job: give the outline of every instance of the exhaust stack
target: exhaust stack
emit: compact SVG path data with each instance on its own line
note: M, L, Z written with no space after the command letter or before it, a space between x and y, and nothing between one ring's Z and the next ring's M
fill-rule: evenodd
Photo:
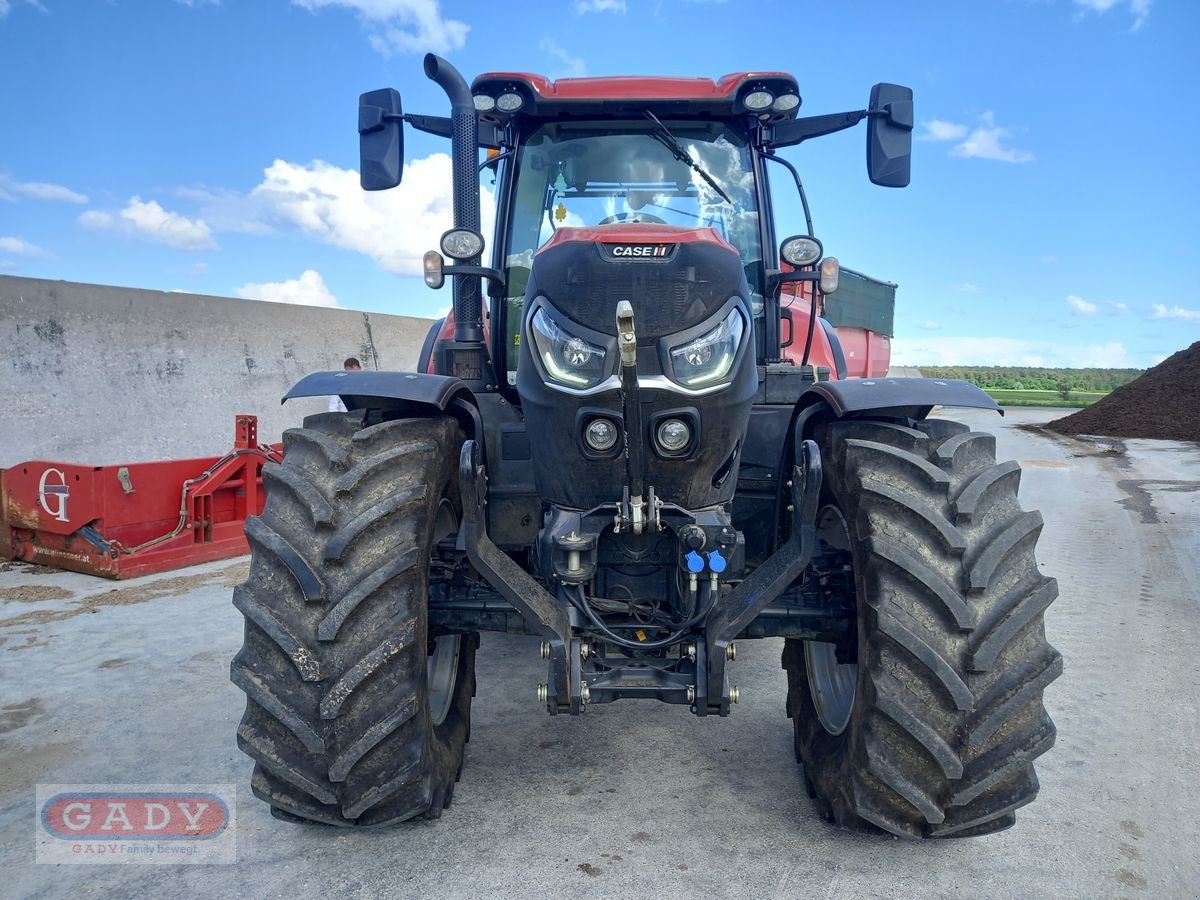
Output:
M478 121L469 87L460 72L444 58L428 53L424 59L424 73L445 91L451 103L452 136L453 204L454 227L481 230L478 182ZM483 340L482 301L479 277L455 275L453 287L453 306L455 321L455 342L480 344ZM477 256L466 264L477 266L481 263Z

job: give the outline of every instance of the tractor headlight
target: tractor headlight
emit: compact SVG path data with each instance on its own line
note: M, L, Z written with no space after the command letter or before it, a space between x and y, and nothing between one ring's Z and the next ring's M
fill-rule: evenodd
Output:
M440 245L443 253L450 258L462 261L469 260L480 255L484 246L484 239L480 233L471 229L461 228L455 228L444 233L441 238Z
M524 103L524 99L519 93L513 92L508 92L500 95L496 100L496 107L499 111L507 113L513 113L520 109Z
M743 99L743 104L747 109L755 112L759 112L768 109L773 104L775 97L770 92L760 89L747 94Z
M795 94L788 93L776 97L772 105L772 109L776 112L788 112L797 108L800 104L800 97Z
M725 378L730 372L743 336L745 326L742 314L735 307L716 328L701 337L670 350L672 377L678 383L686 387L695 387L713 383Z
M796 236L786 239L781 246L781 257L790 264L798 268L806 267L814 264L822 258L823 248L819 240L809 236Z
M605 349L567 332L552 319L543 308L539 308L530 319L532 337L537 349L537 354L547 374L553 381L574 389L583 389L597 386L604 378L608 369Z

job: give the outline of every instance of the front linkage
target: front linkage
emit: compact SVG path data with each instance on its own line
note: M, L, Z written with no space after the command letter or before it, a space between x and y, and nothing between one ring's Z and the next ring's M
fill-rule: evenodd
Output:
M605 702L628 697L644 697L688 705L696 715L728 715L738 693L726 674L726 662L735 658L734 641L772 602L782 597L817 554L816 520L822 479L820 454L814 441L798 441L800 450L789 480L791 523L790 538L744 580L729 589L719 589L706 615L690 630L673 640L680 650L679 658L640 659L623 665L596 665L598 654L588 639L588 620L567 596L570 591L583 591L582 584L559 584L557 596L505 554L489 539L486 528L487 476L476 441L468 440L462 447L459 472L463 511L463 550L480 575L543 639L543 655L549 659L548 682L538 690L550 713L580 714L589 702ZM825 622L842 618L834 610L811 606L789 609L793 622ZM586 515L614 518L608 509L602 509ZM582 564L572 561L580 572L586 571ZM799 623L793 629L805 632Z

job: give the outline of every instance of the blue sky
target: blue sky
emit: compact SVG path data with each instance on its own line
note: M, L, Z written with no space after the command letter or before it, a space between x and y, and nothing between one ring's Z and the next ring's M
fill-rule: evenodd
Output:
M440 0L140 0L0 0L0 273L431 316L449 305L449 293L424 288L418 262L449 223L447 144L408 130L409 173L399 190L367 197L357 188L356 102L360 91L390 85L402 91L407 111L444 114L445 98L421 74L420 53L444 53L467 76L503 68L566 75L655 74L716 76L745 69L782 69L798 76L806 115L860 108L877 80L912 85L918 110L912 186L904 190L876 189L865 178L862 127L787 151L806 179L818 237L845 265L900 284L894 359L905 363L1147 366L1200 338L1200 296L1194 275L1200 211L1200 133L1192 95L1200 84L1200 5L1190 0L997 0L828 3L667 0L569 0L512 4ZM804 230L793 204L781 212L780 233Z

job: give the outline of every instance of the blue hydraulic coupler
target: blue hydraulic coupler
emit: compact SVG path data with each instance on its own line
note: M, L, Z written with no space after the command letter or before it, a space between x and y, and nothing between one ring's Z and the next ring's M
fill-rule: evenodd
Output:
M715 574L719 574L724 572L727 566L727 561L718 550L712 550L707 555L709 568Z

